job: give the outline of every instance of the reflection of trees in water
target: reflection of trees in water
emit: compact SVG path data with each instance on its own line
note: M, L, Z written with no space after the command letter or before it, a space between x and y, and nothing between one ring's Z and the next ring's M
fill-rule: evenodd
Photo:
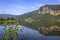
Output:
M59 32L60 34L60 27L59 27L55 25L54 26L46 27L41 27L39 28L39 32L42 34L49 35L58 35L59 34L60 36ZM52 33L53 31L53 34ZM57 34L55 34L55 33L56 33Z

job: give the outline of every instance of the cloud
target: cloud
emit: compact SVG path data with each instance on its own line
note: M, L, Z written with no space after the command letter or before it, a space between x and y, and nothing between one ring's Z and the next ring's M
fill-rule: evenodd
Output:
M42 6L44 5L40 3L36 3L34 4L29 6L23 5L11 4L10 4L6 7L8 8L4 7L6 9L0 9L1 13L0 11L0 14L8 14L19 15L32 11L37 10ZM24 4L24 3L23 2L23 4Z
M18 15L23 13L26 12L27 8L26 6L17 5L11 4L13 5L8 6L8 8L4 9L0 9L1 13L0 11L0 14L10 14ZM4 12L5 12L6 13L4 13Z
M40 7L44 5L45 4L38 3L34 5L38 6L36 7Z
M31 8L31 5L30 7L28 6L20 5L11 4L11 5L7 7L9 8L4 9L0 9L0 14L8 14L19 15L29 12L34 10L36 8Z
M35 10L40 8L40 7L44 5L44 4L39 3L36 3L30 7Z

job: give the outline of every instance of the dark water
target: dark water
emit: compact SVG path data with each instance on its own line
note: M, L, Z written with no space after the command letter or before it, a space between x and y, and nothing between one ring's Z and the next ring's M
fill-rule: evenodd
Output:
M25 26L23 32L20 34L20 36L19 36L19 40L21 40L21 38L23 38L23 35L26 37L27 36L27 38L25 40L60 40L60 36L45 36L41 34L37 31L29 28L26 28ZM0 26L0 36L3 36L3 32L5 31L3 30L3 26ZM20 24L19 27L23 27ZM28 35L28 36L27 36Z

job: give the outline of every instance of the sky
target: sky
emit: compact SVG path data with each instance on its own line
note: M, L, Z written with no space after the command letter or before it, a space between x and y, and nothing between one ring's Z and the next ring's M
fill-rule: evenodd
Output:
M25 13L30 12L36 10L37 10L42 6L44 5L55 4L57 5L60 4L60 0L0 0L0 14L8 14L17 15L21 15Z

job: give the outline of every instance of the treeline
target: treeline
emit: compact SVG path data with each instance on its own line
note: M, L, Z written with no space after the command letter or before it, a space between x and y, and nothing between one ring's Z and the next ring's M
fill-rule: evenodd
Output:
M11 17L12 18L7 17L9 18L0 18L0 21L9 20L15 20L15 18Z
M10 24L8 23L13 23L20 22L22 20L19 18L8 17L6 18L0 18L0 24L6 23Z

